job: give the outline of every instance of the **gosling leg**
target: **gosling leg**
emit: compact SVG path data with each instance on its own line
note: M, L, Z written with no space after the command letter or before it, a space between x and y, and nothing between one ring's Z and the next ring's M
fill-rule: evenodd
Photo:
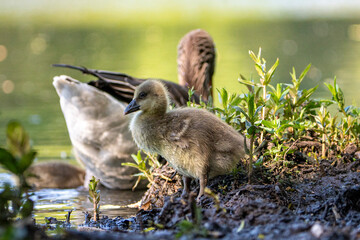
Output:
M197 202L199 202L202 195L204 195L204 190L207 184L208 180L208 174L202 174L202 175L199 180L200 186L200 190L197 198Z
M183 179L183 184L184 186L183 191L181 197L183 198L190 192L190 188L191 178L189 177L184 176L182 177Z
M171 180L173 180L177 173L176 169L175 171L170 177Z

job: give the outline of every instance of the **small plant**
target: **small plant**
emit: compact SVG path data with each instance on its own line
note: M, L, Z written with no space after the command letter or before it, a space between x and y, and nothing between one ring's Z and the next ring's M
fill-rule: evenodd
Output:
M270 94L270 100L268 104L269 108L270 109L272 114L271 119L278 119L279 116L283 114L283 111L285 106L286 98L290 90L288 87L284 89L284 88L283 84L279 83L276 86L276 88L271 85L269 85L272 91L268 93Z
M254 94L250 92L249 94L245 95L245 101L247 105L247 111L246 111L241 108L237 106L233 107L237 110L243 114L244 118L241 119L242 122L245 122L246 130L246 137L250 139L249 149L247 148L247 144L245 141L244 145L249 155L248 166L248 179L249 183L251 182L253 165L253 161L255 153L255 138L256 134L260 132L259 123L260 125L261 121L259 117L259 113L261 110L263 106L256 106L255 100L255 96Z
M267 86L271 86L270 83L277 67L279 63L279 59L276 60L276 61L271 68L267 71L266 68L266 63L265 59L261 57L261 48L259 48L259 51L257 56L251 51L249 51L249 54L255 63L255 68L260 78L260 84L255 84L251 81L247 81L242 75L240 75L240 79L238 81L243 84L250 86L255 86L259 87L258 91L256 93L256 97L262 88L262 92L259 104L263 106L261 110L261 120L265 120L266 116L266 109L265 105L267 98L268 93L267 92ZM260 141L261 143L263 140L263 132L261 132Z
M332 100L336 103L338 104L339 111L345 116L347 116L348 115L346 111L345 110L345 102L344 95L342 91L339 87L337 83L336 82L336 76L334 79L334 83L333 85L326 83L324 83L328 88L332 95Z
M141 172L133 175L137 177L139 177L138 178L132 190L134 190L142 179L146 179L151 183L153 183L154 179L154 177L152 173L153 169L156 168L160 167L161 165L154 155L149 154L144 158L142 158L142 155L140 149L137 154L137 155L133 154L131 155L135 162L136 163L129 163L131 162L126 163L122 163L123 166L128 166L136 168Z
M241 130L241 123L237 117L239 113L234 107L234 106L238 106L243 100L239 95L232 93L234 94L229 94L226 89L223 88L220 90L217 89L219 96L219 100L222 105L222 108L212 108L213 112L214 110L216 114L219 117L228 124L235 128L237 130Z
M197 206L196 202L194 199L190 202L191 206L191 215L192 221L187 220L183 220L177 224L179 231L175 236L177 237L175 238L179 238L184 235L188 235L191 234L195 236L205 237L209 234L208 233L207 229L202 226L202 210L201 208ZM192 197L195 198L195 195Z
M215 207L218 212L221 211L226 213L226 209L221 207L220 202L219 196L213 192L208 188L206 186L205 190L205 194L212 199L213 199Z
M338 125L339 130L341 130L336 133L339 135L337 138L342 140L340 145L342 150L346 147L345 146L352 142L359 144L360 130L360 122L359 118L360 114L360 109L350 105L350 106L345 107L345 102L344 95L341 89L338 85L336 81L336 77L335 76L333 85L324 83L328 88L332 95L332 101L338 105L338 110L342 113L343 117Z
M7 149L0 148L0 164L7 170L15 175L19 181L18 187L13 189L9 185L5 185L4 189L0 194L0 223L7 224L11 223L13 219L19 215L23 218L30 217L32 213L34 204L29 195L28 191L30 188L26 181L26 170L30 167L34 160L36 155L35 151L31 149L29 137L25 130L21 125L21 124L15 121L11 121L7 126L6 134L7 140Z
M310 96L315 92L318 87L319 86L317 86L313 88L300 90L300 86L311 66L311 64L309 64L303 71L300 75L298 79L296 76L296 72L294 67L292 73L290 73L291 77L292 84L288 84L289 92L288 104L285 107L285 114L288 119L295 120L301 114L303 109L301 105L307 106L306 102L310 100Z
M318 114L319 115L315 116L316 122L320 129L319 130L319 131L322 136L322 153L321 155L323 159L325 158L326 154L326 139L328 139L327 133L327 129L329 125L330 122L329 117L330 119L330 114L324 106L321 106L320 111L319 109Z
M97 186L100 180L95 178L94 176L93 176L89 183L88 188L89 186L89 195L90 195L89 199L93 204L94 221L96 222L99 218L100 208L100 190L97 189Z

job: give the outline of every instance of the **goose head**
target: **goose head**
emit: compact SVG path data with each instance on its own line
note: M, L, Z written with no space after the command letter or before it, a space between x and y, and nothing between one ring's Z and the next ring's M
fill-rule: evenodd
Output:
M168 97L167 92L164 85L160 81L154 80L147 80L136 88L133 99L125 109L124 114L127 115L127 114L141 110L144 113L151 115L158 115L160 116L166 113L168 107L169 101Z

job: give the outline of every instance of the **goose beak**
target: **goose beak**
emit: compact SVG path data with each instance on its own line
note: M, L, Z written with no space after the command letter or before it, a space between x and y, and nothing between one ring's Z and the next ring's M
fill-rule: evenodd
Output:
M125 109L124 112L125 116L126 115L130 113L135 112L139 110L140 110L140 105L137 104L134 98Z

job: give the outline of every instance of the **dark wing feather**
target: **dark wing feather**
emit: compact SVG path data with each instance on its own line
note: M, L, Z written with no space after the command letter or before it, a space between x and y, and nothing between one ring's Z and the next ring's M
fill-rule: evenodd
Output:
M99 70L89 69L82 67L75 66L64 64L55 64L52 66L59 67L63 67L78 70L85 74L88 74L97 77L97 80L88 82L88 84L97 88L111 95L120 101L129 103L132 99L136 87L148 79L142 79L133 77L123 73ZM162 81L168 90L170 98L173 104L177 106L182 106L186 105L189 97L187 88L179 85L175 83L169 81L158 79L158 80ZM192 100L199 103L199 97L195 94L192 99Z
M216 52L215 49L215 45L210 35L206 31L199 29L190 32L181 39L178 46L178 56L177 60L178 64L178 76L180 85L191 87L194 87L195 92L197 95L201 95L206 102L210 96L212 96L211 88L212 84L212 78L214 73Z

